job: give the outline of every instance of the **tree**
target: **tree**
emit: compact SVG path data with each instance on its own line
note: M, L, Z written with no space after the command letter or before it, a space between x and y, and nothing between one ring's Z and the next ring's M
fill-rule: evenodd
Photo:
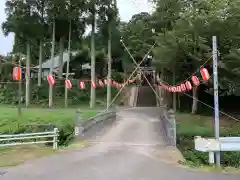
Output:
M30 66L31 62L30 61L31 57L30 50L30 45L37 35L37 37L41 34L42 28L38 20L38 16L35 10L32 8L36 2L34 1L29 0L25 1L20 1L14 0L12 1L8 0L6 3L6 7L5 12L6 10L7 17L6 21L2 24L2 28L5 34L6 35L11 32L15 33L16 37L20 38L26 42L25 44L26 51L25 49L25 54L27 54L26 63L26 94L25 98L26 106L28 106L30 102Z
M116 0L105 0L101 5L99 11L99 25L98 23L99 30L101 33L103 37L103 41L105 39L104 36L107 37L107 41L108 51L107 49L108 55L108 73L107 78L109 81L110 82L112 78L111 76L112 68L112 33L114 28L112 27L116 27L117 23L118 23L117 19L118 15L117 5ZM107 106L108 108L111 104L111 85L112 84L108 83L107 88Z
M128 23L123 26L122 31L122 35L124 42L128 47L129 51L132 53L133 57L141 57L143 58L147 52L151 47L154 43L154 37L151 24L151 18L150 14L144 12L139 14L134 15Z

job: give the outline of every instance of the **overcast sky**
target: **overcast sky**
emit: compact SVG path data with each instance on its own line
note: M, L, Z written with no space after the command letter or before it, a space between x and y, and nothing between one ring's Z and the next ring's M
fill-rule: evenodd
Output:
M142 12L149 12L151 11L151 7L149 3L146 2L149 0L117 0L118 4L119 11L120 15L122 21L128 21L131 19L132 15ZM13 40L14 38L13 34L11 34L7 37L4 37L0 27L0 54L5 54L12 51ZM4 21L6 17L4 11L5 5L5 1L7 0L0 0L0 25Z

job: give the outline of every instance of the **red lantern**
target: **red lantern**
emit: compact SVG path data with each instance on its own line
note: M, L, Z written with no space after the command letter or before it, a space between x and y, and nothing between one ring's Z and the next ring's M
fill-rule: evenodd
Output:
M109 84L108 83L107 79L105 79L104 82L105 85Z
M66 87L69 89L73 88L72 87L72 85L69 79L68 81L66 78L65 83Z
M14 67L13 69L13 73L12 74L13 80L15 80L20 81L22 77L20 76L22 75L21 68L19 67Z
M92 88L96 88L96 85L94 81L91 81L91 84Z
M186 85L187 90L191 90L192 89L192 85L191 85L190 81L186 81L185 85Z
M82 81L80 81L80 87L81 89L85 89L85 83Z
M99 80L99 86L102 87L103 87L104 84L103 84L102 80Z
M197 76L192 76L192 81L195 86L197 86L201 83L200 82Z
M176 92L177 90L177 88L176 87L172 87L172 92Z
M185 84L181 84L180 86L182 91L184 91L182 92L186 91L186 87Z
M181 87L179 86L177 86L177 92L181 92Z
M171 92L171 86L166 86L166 90Z
M121 88L121 86L118 82L117 84L117 88Z
M205 81L209 80L210 76L208 70L206 68L202 68L200 71L201 75L203 80Z
M50 73L47 77L48 82L50 86L53 86L55 83L55 81L52 75Z

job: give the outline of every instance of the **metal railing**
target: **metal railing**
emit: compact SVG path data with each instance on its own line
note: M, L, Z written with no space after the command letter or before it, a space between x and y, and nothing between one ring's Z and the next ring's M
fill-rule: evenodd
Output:
M1 134L0 137L0 147L16 146L23 145L38 144L53 143L53 149L57 149L58 147L58 128L54 128L54 130L52 131L47 132L31 133L13 134ZM44 140L47 138L52 138L52 140ZM33 140L31 141L25 141L27 140ZM33 141L34 140L36 141Z
M240 137L220 137L219 139L211 138L203 138L199 136L196 136L194 140L195 146L195 150L202 152L209 152L209 164L214 164L214 153L216 152L223 151L227 152L234 151L240 151Z
M169 145L174 146L175 148L176 144L176 122L174 112L175 111L171 110L167 111L166 107L162 107L164 106L160 107L161 111L161 117L163 125L163 127L165 131L166 137L169 143Z

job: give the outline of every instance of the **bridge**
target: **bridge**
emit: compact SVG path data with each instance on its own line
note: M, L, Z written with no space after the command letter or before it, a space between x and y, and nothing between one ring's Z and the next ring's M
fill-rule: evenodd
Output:
M126 103L129 108L121 107L116 109L116 121L107 128L102 128L93 136L89 140L89 146L70 152L56 154L52 156L25 163L19 166L0 170L0 172L4 172L0 176L0 180L68 180L102 180L157 180L161 179L182 180L235 180L239 179L239 175L229 174L223 174L215 172L207 173L195 171L179 165L177 161L182 160L181 154L176 147L176 140L174 130L175 126L174 119L166 119L172 115L158 99L151 87L142 84L139 86L128 88L128 95ZM156 87L155 90L159 93Z

